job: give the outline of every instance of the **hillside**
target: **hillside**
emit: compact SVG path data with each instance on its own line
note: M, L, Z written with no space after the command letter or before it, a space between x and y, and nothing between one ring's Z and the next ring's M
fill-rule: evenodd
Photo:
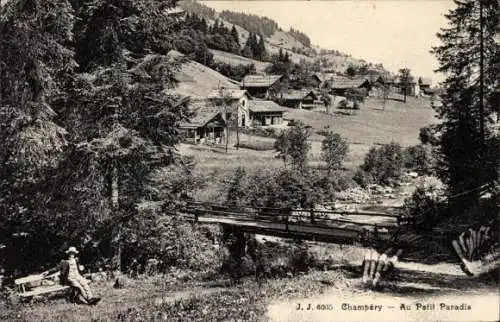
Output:
M256 60L245 57L230 53L222 51L211 49L211 51L214 56L214 60L217 61L232 65L237 65L241 64L245 65L254 64L255 68L258 73L263 73L266 67L270 65L270 63Z
M174 76L178 83L174 91L176 93L183 96L189 96L194 99L199 99L206 98L211 90L220 86L227 88L239 88L236 82L229 79L216 71L209 68L195 61L189 61L182 64L179 72ZM168 55L174 59L181 59L183 55L175 51L171 51Z
M282 30L275 22L270 19L253 15L247 15L246 19L243 15L226 11L222 14L207 6L193 0L184 0L178 4L189 12L204 17L209 25L213 26L216 20L229 28L235 27L239 36L239 42L242 49L245 44L249 36L250 32L241 26L232 22L240 21L253 29L263 30L267 53L271 55L278 53L280 49L289 54L291 60L295 63L299 63L304 60L310 63L320 59L326 62L325 67L327 70L343 73L350 65L357 66L367 63L362 59L357 59L345 54L334 51L327 53L320 54L323 50L318 47L311 48L307 47L297 39L291 32ZM233 54L226 55L219 51L213 51L215 60L233 65L252 63L256 65L257 71L261 71L264 65L259 65L246 58ZM260 19L267 25L259 29L250 23ZM231 22L224 18L232 19ZM302 53L308 52L307 56Z

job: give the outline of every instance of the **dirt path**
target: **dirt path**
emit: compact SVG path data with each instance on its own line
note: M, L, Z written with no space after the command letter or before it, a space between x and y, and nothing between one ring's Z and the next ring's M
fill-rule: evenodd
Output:
M298 321L409 321L497 321L499 314L499 304L498 284L494 281L466 277L457 265L446 263L441 263L434 265L425 265L413 262L406 262L398 264L398 273L393 281L385 284L377 291L362 288L360 278L355 278L354 289L348 292L334 291L312 298L303 298L290 301L279 301L268 305L268 315L269 321L285 321L289 322Z

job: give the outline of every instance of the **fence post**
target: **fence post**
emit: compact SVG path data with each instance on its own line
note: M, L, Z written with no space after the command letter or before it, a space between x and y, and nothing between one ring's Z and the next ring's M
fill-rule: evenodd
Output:
M315 224L314 211L314 210L312 207L310 210L310 216L311 224Z

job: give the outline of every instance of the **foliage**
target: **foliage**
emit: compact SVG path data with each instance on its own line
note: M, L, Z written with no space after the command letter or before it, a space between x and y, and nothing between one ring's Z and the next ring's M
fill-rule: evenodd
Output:
M308 139L310 135L310 131L301 123L298 124L281 132L275 142L274 146L278 153L277 157L283 159L285 166L289 160L294 168L300 168L306 165L307 159L307 155L311 147Z
M365 188L369 186L369 185L373 183L373 178L371 174L361 169L357 169L355 173L354 172L353 180L362 187Z
M242 64L234 65L228 64L221 62L215 62L208 66L213 69L225 76L235 80L240 81L248 74L254 74L256 70L254 64Z
M233 53L240 54L240 50L239 37L235 29L230 29L216 19L212 26L202 17L192 14L188 14L179 31L179 37L174 38L174 44L176 49L192 57L197 61L210 67L212 62L211 54L206 52L203 48L210 48ZM194 53L198 51L201 53ZM208 55L206 58L204 55Z
M349 77L353 77L356 76L356 69L353 65L349 65L346 70L345 73L345 75Z
M330 131L322 142L322 153L321 158L327 163L327 167L329 171L339 169L342 165L342 163L348 152L348 144L346 140L342 138L339 134L331 132Z
M433 162L430 148L422 145L411 146L406 148L403 152L404 166L407 169L411 169L416 171L420 173L430 173L432 170Z
M238 146L241 148L244 148L259 151L267 151L274 150L274 146L273 142L266 141L260 140L241 140Z
M233 176L230 183L227 194L226 201L229 205L233 205L238 206L246 203L245 197L247 192L245 188L246 188L246 183L243 181L246 179L246 175L245 171L242 167L238 167L234 172Z
M422 228L427 229L433 227L441 213L442 213L441 208L442 206L438 200L432 196L432 191L428 191L422 187L418 187L412 194L411 196L406 198L403 205L402 210L402 215L406 217L413 218L415 219L417 224Z
M420 142L424 145L428 145L435 146L438 144L438 139L436 136L436 127L431 125L423 127L419 129L419 138Z
M207 6L195 0L184 0L179 2L179 5L183 8L188 12L195 15L206 18L215 19L215 16L216 12L214 9Z
M306 47L311 47L311 42L310 38L304 33L291 27L289 33L296 39L300 42Z
M392 142L393 143L382 145L380 148L372 147L365 157L364 162L360 167L360 169L370 175L375 183L380 184L389 184L400 176L404 165L403 154L402 150L399 144Z
M327 108L332 104L332 98L328 92L327 90L323 89L322 91L321 89L320 98L321 100Z
M244 128L240 129L241 133L244 133L252 136L256 136L272 138L277 138L278 134L276 129L271 127L267 127L257 126L258 127ZM260 123L259 121L259 125L261 125Z
M449 24L437 34L442 44L432 49L439 62L438 71L446 74L448 78L442 83L441 106L433 106L442 122L437 127L439 148L438 169L439 176L449 187L450 194L471 191L453 202L459 210L478 203L479 193L476 189L484 184L494 184L499 179L500 139L497 126L498 122L498 76L500 72L498 39L500 10L498 1L475 1L469 2L455 1L455 7L445 15ZM482 14L483 23L479 22Z
M157 212L141 214L136 206L144 201L163 201L174 211L176 206L167 199L156 200L146 193L150 174L155 170L172 164L177 158L172 148L180 137L175 125L188 117L187 102L168 93L174 85L173 75L178 67L165 55L170 49L174 30L179 27L178 21L164 14L164 8L174 4L150 0L77 2L32 0L9 2L0 13L1 42L0 71L2 83L0 97L1 120L0 135L7 148L0 155L3 163L0 186L2 198L0 213L1 243L8 246L7 261L14 267L30 270L60 259L60 251L70 244L82 248L82 257L88 261L118 253L119 248L127 249L136 236L158 235L156 223L160 216Z
M409 89L412 85L412 83L414 80L413 76L411 74L411 70L408 68L403 68L399 70L399 84L404 94L404 101L406 104L406 97Z
M220 14L220 18L225 20L233 24L240 26L245 29L251 33L255 34L264 35L268 37L272 36L279 28L278 24L273 20L266 17L261 17L253 14L249 14L229 11L224 9Z
M243 56L256 59L262 61L267 59L267 55L264 38L261 34L257 39L257 35L251 32L242 51Z

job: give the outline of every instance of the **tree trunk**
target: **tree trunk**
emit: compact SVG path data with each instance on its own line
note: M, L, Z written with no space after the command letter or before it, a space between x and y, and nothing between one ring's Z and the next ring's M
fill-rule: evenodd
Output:
M404 90L404 103L406 103L407 91L406 87Z
M239 142L240 144L239 137L239 111L237 112L236 125L236 148L238 151L239 147Z
M119 219L114 227L113 240L113 262L115 265L115 269L121 272L121 264L122 252L121 237L122 223ZM116 165L112 165L111 182L111 196L112 214L115 221L118 216L119 203L118 176L118 169Z
M227 122L226 124L225 139L225 151L227 154L228 150L228 143L229 129L227 125Z

